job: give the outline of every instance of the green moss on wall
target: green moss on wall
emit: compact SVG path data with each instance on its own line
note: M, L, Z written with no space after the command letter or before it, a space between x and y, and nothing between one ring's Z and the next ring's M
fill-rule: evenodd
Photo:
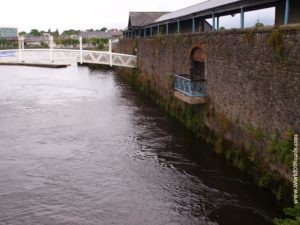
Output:
M271 154L272 152L273 157L272 161L275 162L279 161L285 165L291 167L293 159L293 147L294 143L293 142L294 132L290 131L287 132L287 136L286 139L282 139L280 136L280 135L279 131L276 131L272 140L268 147L268 150Z

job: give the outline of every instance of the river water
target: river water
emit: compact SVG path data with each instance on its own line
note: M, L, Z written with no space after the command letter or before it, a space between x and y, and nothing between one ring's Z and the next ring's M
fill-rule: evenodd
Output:
M75 224L173 225L178 224L187 225L191 224L250 225L270 224L270 220L277 215L276 203L268 193L255 187L244 175L234 169L218 156L201 140L197 139L181 125L169 117L159 108L146 98L135 91L112 71L92 71L85 67L74 66L63 69L0 66L0 224L24 225L29 224Z

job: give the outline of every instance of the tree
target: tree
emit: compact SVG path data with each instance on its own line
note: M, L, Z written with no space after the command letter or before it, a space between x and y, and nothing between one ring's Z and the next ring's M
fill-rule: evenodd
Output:
M256 28L264 27L264 24L258 21L255 25L255 29Z
M32 29L29 34L33 36L41 36L41 32L40 32L36 29Z
M99 30L105 32L108 30L106 27L103 27Z
M54 36L59 36L59 32L57 28L55 32L54 31Z
M223 25L222 28L221 26L219 30L225 30L226 29Z
M74 35L79 33L81 31L77 30L69 29L71 30L67 30L63 31L62 35Z
M22 31L18 33L20 34L18 35L23 36L27 34L25 31Z
M63 44L63 40L62 37L56 37L54 41L56 44L57 45L62 45Z

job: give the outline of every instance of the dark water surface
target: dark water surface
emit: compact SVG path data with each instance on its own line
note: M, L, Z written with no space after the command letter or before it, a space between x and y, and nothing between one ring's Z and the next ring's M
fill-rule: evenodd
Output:
M275 203L267 193L254 187L246 178L209 150L206 144L191 134L175 121L167 117L165 113L131 88L112 72L91 71L87 68L72 67L64 69L53 69L22 67L12 67L0 66L0 224L109 224L140 225L144 224L159 225L191 224L250 225L269 224L269 220L276 216Z

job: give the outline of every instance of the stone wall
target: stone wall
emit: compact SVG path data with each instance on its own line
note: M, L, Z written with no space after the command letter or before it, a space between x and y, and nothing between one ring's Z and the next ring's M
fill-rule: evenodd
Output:
M166 95L168 77L177 74L188 74L190 67L190 52L195 47L200 47L203 51L206 59L205 66L207 85L207 91L211 104L216 112L223 115L232 122L262 132L265 136L270 137L278 130L283 136L288 131L300 132L300 62L300 31L299 26L284 27L279 30L271 29L249 30L237 30L170 36L160 36L152 38L124 39L120 42L120 51L132 54L133 48L137 48L138 67L142 75L150 78L152 85L162 96Z

